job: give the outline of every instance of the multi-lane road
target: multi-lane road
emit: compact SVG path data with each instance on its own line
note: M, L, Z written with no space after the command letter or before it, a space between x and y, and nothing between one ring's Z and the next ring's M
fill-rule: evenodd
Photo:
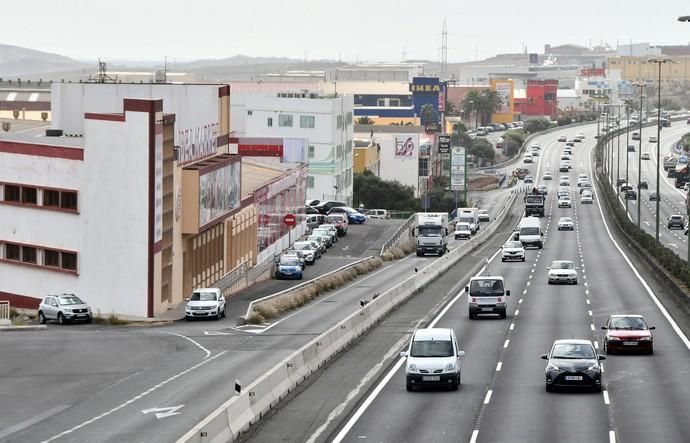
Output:
M665 291L657 286L634 256L628 254L612 233L596 196L594 205L580 205L578 189L573 186L574 208L557 208L554 196L559 181L548 182L547 216L543 220L546 236L544 250L529 250L525 263L501 263L497 258L498 245L505 240L521 209L515 208L502 229L483 249L461 263L392 315L355 347L332 364L322 375L252 433L252 441L304 441L451 442L618 441L623 442L662 441L675 442L688 441L690 408L690 343L686 337L690 322L683 313L663 307ZM601 351L602 326L610 314L637 313L645 316L650 325L656 326L654 355L611 356L605 361L604 388L602 393L546 393L544 387L544 361L539 358L557 338L580 338L592 340ZM453 327L466 354L463 358L463 384L458 392L430 389L407 393L405 386L404 359L397 356L416 326ZM466 295L460 289L485 258L490 258L487 272L502 275L511 294L507 319L468 320ZM575 260L579 266L579 284L571 286L547 285L545 268L556 259ZM560 130L536 140L543 146L540 165L531 166L534 173L552 170L556 179L562 143L556 143ZM595 127L582 128L587 140L575 147L574 167L569 174L574 184L578 173L593 174L590 158L594 143ZM575 231L558 231L556 225L560 216L572 216L576 223Z

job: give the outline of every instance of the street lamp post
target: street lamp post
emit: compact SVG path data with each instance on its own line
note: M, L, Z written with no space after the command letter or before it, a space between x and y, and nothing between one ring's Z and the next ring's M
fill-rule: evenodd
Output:
M690 217L690 189L686 194L686 211L689 217ZM690 16L680 16L679 18L678 16L678 21L683 22L690 22ZM687 258L688 266L690 266L690 243L688 243L688 254Z
M656 190L657 194L656 207L656 235L655 237L658 244L659 242L660 212L660 201L661 197L660 192L660 172L659 170L661 165L660 152L660 131L661 91L661 65L667 63L671 62L671 59L650 59L649 62L658 64L658 86L657 121L656 123L657 127L657 147L656 158L657 162L656 173Z
M632 85L639 88L640 102L639 112L638 116L639 128L639 136L638 159L638 194L639 194L639 188L641 181L641 171L642 135L642 118L643 96L643 89L646 85L642 83L635 83ZM638 195L637 220L637 226L639 230L641 223L641 197Z
M626 141L625 145L626 159L626 172L625 170L626 183L629 183L629 153L628 149L629 143L630 116L630 108L626 103ZM640 179L641 175L638 173L637 201L639 207L640 199ZM626 209L626 214L628 214L628 200L626 197L625 201ZM638 156L641 154L638 152Z

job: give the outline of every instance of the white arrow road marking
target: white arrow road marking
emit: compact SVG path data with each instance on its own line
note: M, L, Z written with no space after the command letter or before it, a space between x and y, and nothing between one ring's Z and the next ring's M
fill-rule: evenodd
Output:
M344 246L342 249L342 251L347 251L350 247L350 245L346 245L348 246Z
M204 331L204 335L211 336L219 336L232 335L234 334L218 331Z
M677 249L678 247L678 245L674 243L669 243L668 245Z
M183 405L179 405L171 407L154 408L146 409L141 411L143 414L154 413L157 419L165 418L176 415L180 414L179 410L185 406L184 403Z
M644 221L644 225L645 224L648 226L650 226L650 222L646 221Z

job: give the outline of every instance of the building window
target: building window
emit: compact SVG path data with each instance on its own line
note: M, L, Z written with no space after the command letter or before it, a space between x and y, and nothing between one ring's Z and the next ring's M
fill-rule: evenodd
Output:
M307 187L310 188L314 188L314 177L312 176L308 176L307 183Z
M61 267L66 270L73 271L77 271L77 254L69 252L62 252L61 255L62 260L61 261Z
M61 191L61 208L71 210L77 210L77 193L72 191Z
M60 266L60 252L54 250L46 249L44 252L44 265L47 266L59 268Z
M21 202L27 204L37 204L37 189L32 187L22 187L21 189L21 193L22 197Z
M314 158L315 154L315 149L314 145L309 145L308 148L308 157L310 158Z
M315 116L307 115L301 115L300 118L300 128L314 128L315 126Z
M419 158L419 170L418 172L420 177L424 177L429 176L429 159L427 158Z
M267 120L267 125L268 127L272 127L273 125L273 119L272 117L268 117Z
M7 243L6 245L5 243L5 259L19 261L20 259L20 247L19 245Z
M36 259L37 255L36 249L35 247L27 246L22 246L22 262L29 263L37 263Z
M393 98L389 100L389 106L394 107L399 107L400 105L400 99L396 98Z
M292 127L293 125L293 116L289 114L280 114L279 117L279 127Z
M377 99L377 107L384 107L386 106L385 101L385 99Z
M13 202L20 202L20 186L6 184L4 187L4 201Z
M43 206L50 207L60 207L60 192L55 190L43 190Z

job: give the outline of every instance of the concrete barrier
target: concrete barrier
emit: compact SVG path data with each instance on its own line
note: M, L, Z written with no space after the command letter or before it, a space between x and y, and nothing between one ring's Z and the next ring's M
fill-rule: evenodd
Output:
M516 198L516 194L511 194L503 207L492 223L473 238L434 261L432 266L428 266L372 300L360 310L353 313L282 360L242 391L242 393L229 399L193 428L177 440L178 443L207 443L232 442L251 425L257 422L286 395L314 371L331 359L358 337L374 326L392 310L420 289L426 286L446 271L463 257L481 245L484 240L492 235L503 221Z

